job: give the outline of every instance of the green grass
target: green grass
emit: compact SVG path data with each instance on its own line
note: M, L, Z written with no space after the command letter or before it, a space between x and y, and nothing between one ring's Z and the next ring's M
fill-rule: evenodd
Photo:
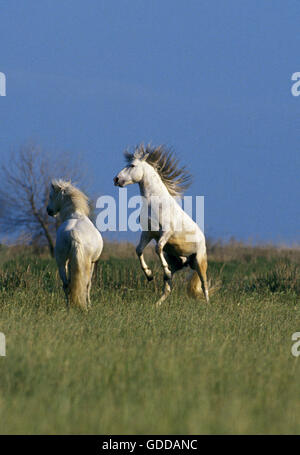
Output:
M185 293L185 273L178 274L172 295L158 311L154 305L161 288L161 271L155 262L156 281L147 284L135 258L110 258L101 262L92 290L93 309L86 315L74 308L67 314L54 260L20 253L16 257L5 257L0 270L0 331L6 335L7 357L0 357L0 433L5 434L88 434L92 433L113 434L167 434L300 433L300 359L291 355L292 333L300 330L299 263L283 257L250 256L225 262L211 261L209 265L210 277L222 280L222 287L209 304L188 299Z

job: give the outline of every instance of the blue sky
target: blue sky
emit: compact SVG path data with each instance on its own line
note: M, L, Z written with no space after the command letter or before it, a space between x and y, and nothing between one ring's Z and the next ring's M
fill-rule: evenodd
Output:
M29 141L35 141L47 150L73 151L82 155L88 166L93 194L118 195L111 178L124 166L122 150L141 142L163 143L173 147L180 159L193 172L194 180L190 194L205 195L205 232L209 237L227 239L231 237L253 242L299 243L299 205L300 97L291 96L291 75L300 69L299 48L300 1L266 0L181 1L173 0L87 0L7 0L0 2L0 71L7 75L7 97L0 97L0 161L6 162L9 151ZM129 189L129 195L137 194L136 186ZM118 237L124 241L127 233L121 233Z

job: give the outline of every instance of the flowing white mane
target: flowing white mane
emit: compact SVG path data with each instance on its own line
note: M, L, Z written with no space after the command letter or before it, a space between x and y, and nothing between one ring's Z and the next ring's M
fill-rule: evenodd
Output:
M181 195L190 186L191 180L191 176L185 167L178 167L179 162L176 158L173 152L161 145L153 148L149 145L145 146L142 144L137 147L133 153L125 152L124 154L127 162L130 163L135 159L144 160L156 170L165 186L166 186L170 194L175 197Z
M81 191L79 189L72 185L71 181L66 181L62 179L53 179L52 184L53 188L56 193L63 192L64 196L71 202L75 210L78 210L87 216L89 216L90 211L89 204L89 200L87 196Z

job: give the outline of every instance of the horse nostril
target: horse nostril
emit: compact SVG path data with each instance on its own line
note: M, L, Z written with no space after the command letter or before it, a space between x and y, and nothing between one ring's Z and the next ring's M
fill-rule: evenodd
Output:
M117 184L119 179L118 179L117 175L113 180L115 185Z

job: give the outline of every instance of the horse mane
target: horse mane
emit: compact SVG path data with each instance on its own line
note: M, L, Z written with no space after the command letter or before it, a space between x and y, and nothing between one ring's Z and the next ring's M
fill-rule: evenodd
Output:
M71 181L67 181L62 179L52 179L52 185L55 191L58 192L63 191L65 195L69 197L75 209L77 209L83 213L84 215L89 216L90 212L89 201L88 197L80 190L71 183Z
M141 145L137 146L134 152L132 153L125 151L124 155L127 162L129 164L135 159L145 161L149 164L156 170L169 192L174 197L181 196L186 189L190 186L192 177L185 167L179 167L179 162L172 150L168 149L162 145L155 147L148 145L145 147L142 143Z

